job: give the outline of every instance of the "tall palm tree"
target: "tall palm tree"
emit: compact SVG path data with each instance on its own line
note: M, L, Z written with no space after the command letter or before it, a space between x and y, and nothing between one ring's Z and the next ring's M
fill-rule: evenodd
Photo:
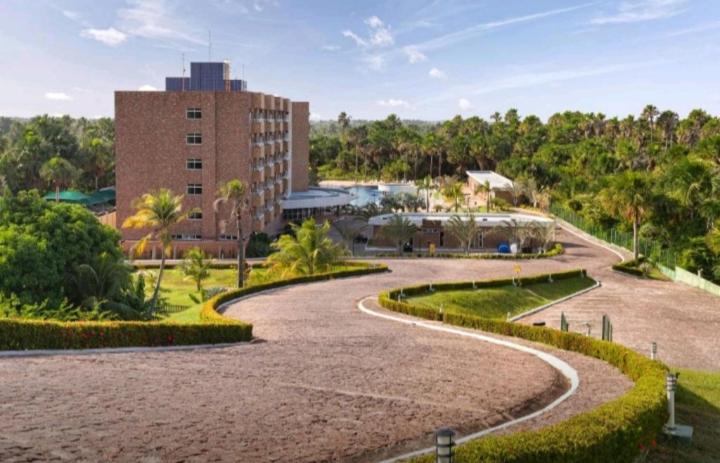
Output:
M161 245L161 259L159 271L152 296L150 312L154 314L157 308L157 302L167 255L170 251L172 241L171 228L186 219L193 210L183 212L182 207L183 195L175 195L168 189L161 189L156 192L146 193L133 201L133 206L136 210L135 214L127 218L122 225L123 228L138 229L147 229L151 230L138 243L135 248L137 255L142 254L151 240L158 240Z
M413 237L418 230L417 226L405 217L397 214L390 218L386 224L381 227L380 232L381 236L392 241L395 245L399 255L402 255L404 244Z
M609 211L622 215L628 220L632 222L633 230L633 251L634 259L638 260L639 254L639 230L641 222L645 215L651 201L650 185L648 179L647 174L639 172L628 171L617 175L612 178L610 184L606 189L601 191L600 200Z
M480 231L479 225L473 214L469 214L466 221L461 216L457 215L452 216L445 225L445 229L460 242L463 249L466 255L470 253L471 246Z
M55 190L55 199L58 203L60 199L60 189L71 184L79 175L78 169L71 163L65 159L59 156L54 156L44 163L41 167L39 173L42 179L54 186Z
M425 197L426 209L429 214L430 210L430 191L437 189L437 185L433 181L430 175L429 175L420 180L416 181L415 183L418 193L425 191Z
M268 260L274 271L278 271L285 275L312 275L318 272L328 271L335 264L340 261L345 254L345 249L340 245L334 243L329 237L330 224L326 221L322 226L318 226L313 218L304 221L301 225L291 224L294 235L285 234L280 236L277 242L272 245L277 251L269 256Z
M245 271L245 253L246 239L242 225L242 217L243 213L248 207L248 201L246 197L246 185L238 179L234 179L229 181L220 187L217 193L218 198L214 201L214 209L217 215L221 211L221 206L225 204L229 205L230 211L230 221L234 220L235 224L237 251L237 287L241 289L244 285Z

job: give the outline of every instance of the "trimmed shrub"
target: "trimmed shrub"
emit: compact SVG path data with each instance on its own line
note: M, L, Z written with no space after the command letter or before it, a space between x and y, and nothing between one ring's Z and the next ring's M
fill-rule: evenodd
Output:
M621 345L588 337L575 333L562 332L554 329L524 325L466 315L448 313L441 315L435 310L429 310L398 299L400 288L380 294L379 303L387 309L434 320L442 319L445 323L528 340L587 355L604 361L616 367L635 382L634 387L626 394L593 410L537 431L525 431L503 436L490 436L459 445L456 452L458 462L511 463L530 462L632 462L638 456L640 445L648 443L660 431L667 418L665 387L666 367L659 362L651 360ZM472 282L432 285L437 290L472 287ZM420 290L427 291L428 285L402 288L402 294L411 295ZM489 284L507 284L508 280L476 281L476 287L483 287ZM527 282L547 280L548 274L523 279ZM435 457L428 455L412 460L416 462L432 462ZM581 271L565 272L565 278L576 275ZM552 274L554 279L562 278L561 274Z
M79 349L112 347L185 345L226 343L251 341L253 325L225 317L216 311L220 305L234 299L268 289L295 284L382 272L388 271L387 266L381 264L371 265L360 263L343 263L347 266L357 266L356 269L297 277L226 292L212 298L204 303L200 316L202 323L180 323L164 321L142 322L125 322L121 321L97 322L92 321L70 322L17 319L12 318L0 319L0 350L57 349Z
M619 263L612 266L613 270L622 272L641 277L646 277L647 275L638 267L647 261L644 257L641 257L637 260L631 260Z

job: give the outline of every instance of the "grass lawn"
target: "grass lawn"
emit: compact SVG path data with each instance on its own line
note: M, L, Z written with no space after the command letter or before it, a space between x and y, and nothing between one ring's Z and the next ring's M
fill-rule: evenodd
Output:
M690 425L694 427L693 443L689 443L659 439L658 446L649 456L647 461L654 463L687 462L703 463L720 462L720 372L713 373L700 371L686 370L680 370L678 391L676 395L676 421L680 424Z
M197 296L193 282L186 279L180 268L172 268L164 271L161 287L161 294L167 301L168 305L179 305L188 306L188 309L168 315L166 319L172 321L184 323L190 323L199 321L199 315L203 304L196 304L190 297L191 293ZM211 269L209 278L204 281L203 285L205 289L216 287L222 287L231 289L236 287L236 269ZM276 280L275 276L269 276L266 268L254 268L251 272L249 279L245 286L251 286ZM336 272L358 268L348 265L335 265L331 271ZM149 296L152 292L152 288L148 284L147 291Z
M594 285L596 281L586 277L576 277L548 283L539 283L525 286L519 288L511 285L494 288L485 288L473 290L438 291L427 295L410 297L407 302L436 309L442 305L446 312L475 315L488 318L505 320L508 312L513 316Z

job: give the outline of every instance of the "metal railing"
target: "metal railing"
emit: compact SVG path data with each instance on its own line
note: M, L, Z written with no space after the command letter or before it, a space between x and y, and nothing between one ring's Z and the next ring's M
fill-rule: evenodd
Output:
M550 212L559 218L567 222L589 234L601 240L626 249L632 253L633 248L633 233L620 230L613 227L609 228L602 227L583 217L571 210L564 207L556 203L552 203L550 208ZM645 239L639 238L639 254L649 259L654 262L669 268L675 268L677 261L677 255L672 249L664 248L660 242Z

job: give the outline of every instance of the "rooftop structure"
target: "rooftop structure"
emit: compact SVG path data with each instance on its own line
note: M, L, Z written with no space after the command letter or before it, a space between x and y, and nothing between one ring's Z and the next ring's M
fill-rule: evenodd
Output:
M247 90L246 82L241 79L230 79L230 64L227 62L195 62L191 64L191 73L190 77L166 77L166 91L227 91L238 92Z
M512 180L509 179L493 171L466 171L469 180L479 185L483 185L488 181L492 190L508 190L512 188L513 184Z

